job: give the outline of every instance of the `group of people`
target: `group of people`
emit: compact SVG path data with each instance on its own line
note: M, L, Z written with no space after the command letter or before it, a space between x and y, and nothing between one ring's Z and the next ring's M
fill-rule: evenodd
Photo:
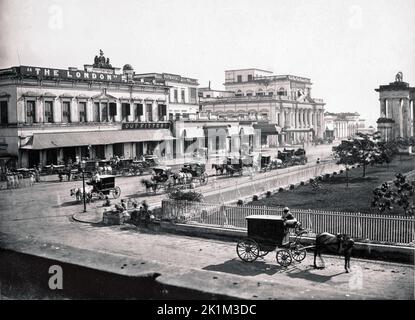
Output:
M133 209L129 210L127 202L123 198L120 203L114 205L114 209L113 211L119 214L123 214L127 218L126 220L133 224L137 226L143 226L147 227L151 222L155 220L155 216L152 213L146 200L143 200L140 207L137 202L132 202ZM108 207L111 206L110 201L107 196L103 205Z

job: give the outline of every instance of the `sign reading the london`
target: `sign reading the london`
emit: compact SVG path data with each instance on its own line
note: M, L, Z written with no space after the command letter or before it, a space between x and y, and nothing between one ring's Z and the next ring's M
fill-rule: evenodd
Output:
M159 123L161 122L155 123L150 123L144 122L146 123L123 123L122 125L122 129L169 129L170 127L170 123Z
M35 76L39 78L43 78L77 80L101 81L122 82L123 80L122 75L116 74L111 74L94 72L90 72L78 70L69 70L55 69L36 67L26 66L22 66L20 69L21 74L24 76Z

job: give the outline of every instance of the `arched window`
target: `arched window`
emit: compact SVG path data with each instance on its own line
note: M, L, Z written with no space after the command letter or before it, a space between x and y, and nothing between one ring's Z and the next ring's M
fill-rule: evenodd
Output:
M253 96L253 91L251 90L247 90L246 92L246 96Z
M257 95L260 96L264 96L264 93L262 89L260 89L257 91Z
M243 94L241 90L238 90L235 94L235 96L239 97L242 96L243 96Z
M287 94L286 95L286 90L282 87L278 89L277 94L279 96L286 96Z

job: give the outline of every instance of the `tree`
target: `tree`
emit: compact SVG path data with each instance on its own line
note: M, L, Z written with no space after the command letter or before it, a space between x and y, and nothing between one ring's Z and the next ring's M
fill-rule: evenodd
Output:
M410 183L406 180L406 176L405 176L400 173L398 173L395 180L391 183L385 182L379 187L373 190L374 198L372 202L372 207L376 207L381 212L390 211L394 209L393 204L396 204L404 210L405 215L410 214L414 214L415 209L414 200L415 189L414 184L415 180Z
M356 163L362 165L363 169L363 177L367 176L366 175L366 169L368 164L373 164L381 160L381 152L378 145L377 141L380 137L378 132L371 134L357 133L355 138L352 140L343 140L339 146L333 148L335 155L338 159L338 164L344 164L346 167L346 173L347 187L348 185L348 166Z

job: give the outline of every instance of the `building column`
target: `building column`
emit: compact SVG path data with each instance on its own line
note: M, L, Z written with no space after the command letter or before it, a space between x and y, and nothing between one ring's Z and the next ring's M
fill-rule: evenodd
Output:
M87 99L86 102L86 108L85 112L86 122L92 122L93 120L92 103L91 99Z
M158 105L156 101L153 101L152 104L152 110L153 120L154 122L158 122L159 121L158 112Z
M280 124L278 124L282 127L280 128L284 128L285 126L285 120L286 122L285 115L285 111L282 107L281 109L280 116Z

